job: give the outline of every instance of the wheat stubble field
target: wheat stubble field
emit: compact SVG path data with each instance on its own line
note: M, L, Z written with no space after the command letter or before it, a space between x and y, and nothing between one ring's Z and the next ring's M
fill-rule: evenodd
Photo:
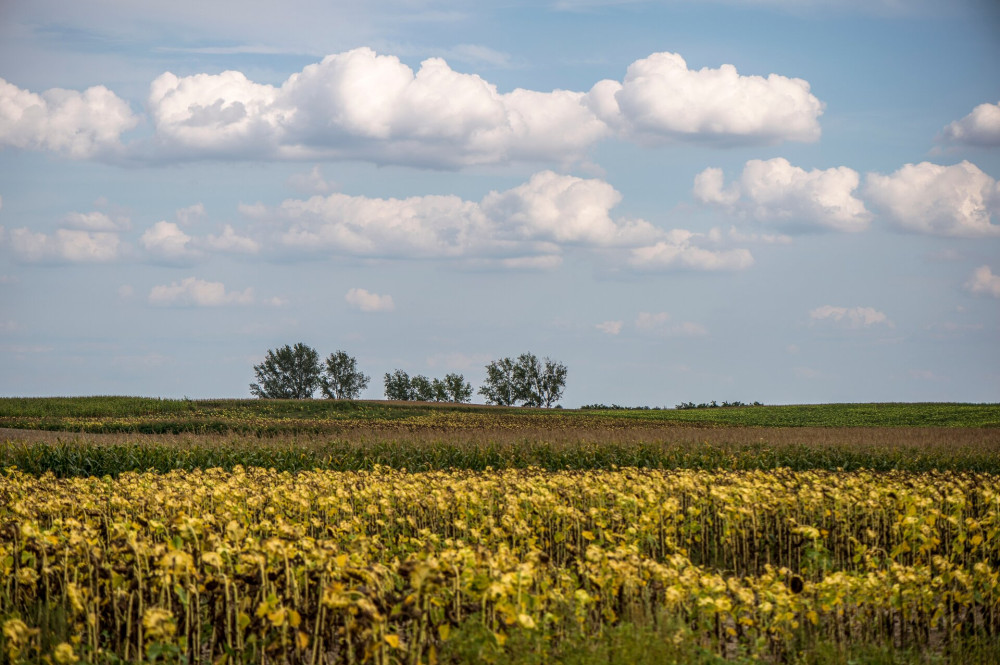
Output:
M673 410L541 410L378 402L153 400L134 398L0 399L0 624L0 657L7 662L374 663L997 662L1000 657L1000 405L887 404Z

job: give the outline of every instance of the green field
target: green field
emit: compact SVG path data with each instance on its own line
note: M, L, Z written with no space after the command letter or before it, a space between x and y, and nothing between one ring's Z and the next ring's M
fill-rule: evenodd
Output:
M372 401L172 400L120 397L0 399L0 649L0 663L427 663L814 663L1000 663L1000 404L852 404L657 410L554 410Z
M772 427L1000 427L1000 404L902 403L763 406L695 409L603 410L554 410L378 401L291 400L177 400L124 397L81 397L77 398L0 398L0 427L91 432L174 433L185 432L231 432L259 434L336 431L345 427L396 425L466 427L514 427L529 424L551 427L661 426L679 424L705 426Z

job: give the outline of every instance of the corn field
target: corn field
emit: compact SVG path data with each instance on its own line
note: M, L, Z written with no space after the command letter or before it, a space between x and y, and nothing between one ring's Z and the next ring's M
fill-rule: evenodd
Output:
M779 663L816 640L845 645L867 641L939 651L967 639L1000 640L1000 483L993 475L970 473L643 470L579 471L506 470L409 472L384 468L355 472L313 471L294 473L241 467L66 479L29 475L10 468L0 478L0 658L7 662L366 663L442 663L455 636L474 625L498 654L512 635L536 635L543 650L579 633L598 635L621 622L668 623L682 636L723 657L745 655Z

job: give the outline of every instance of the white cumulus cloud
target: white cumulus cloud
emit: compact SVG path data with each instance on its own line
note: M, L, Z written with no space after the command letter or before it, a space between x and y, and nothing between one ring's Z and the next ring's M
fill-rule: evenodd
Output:
M345 300L353 307L363 312L387 312L392 311L396 308L393 299L390 295L381 295L359 288L354 288L349 290L345 296Z
M142 247L153 256L161 260L185 262L197 258L201 255L193 246L192 237L186 234L175 222L159 221L145 231L140 238L139 242Z
M201 243L209 249L221 252L252 254L256 254L260 249L260 243L253 239L248 237L238 235L231 225L227 224L223 226L223 231L219 236L211 235L207 236Z
M479 202L464 200L457 196L435 195L381 199L337 193L305 199L289 199L274 208L260 204L240 206L243 214L275 228L276 242L290 250L306 252L328 251L339 254L378 258L451 258L510 269L552 269L560 266L562 250L569 248L619 251L628 254L628 265L643 270L680 269L717 270L747 268L754 262L748 250L713 251L699 246L702 236L683 230L665 231L643 220L614 218L610 211L622 198L611 185L599 179L587 179L545 171L533 175L528 182L503 192L490 192Z
M67 226L74 228L90 231L107 232L116 232L128 230L131 226L130 221L127 217L116 217L114 220L105 213L98 211L87 213L74 212L67 215L64 221Z
M957 237L990 237L1000 235L1000 225L992 223L993 215L1000 215L1000 183L966 160L951 166L944 166L926 162L905 165L891 175L868 173L865 190L866 198L874 204L901 230L926 234Z
M53 151L74 158L87 158L115 153L121 148L120 135L134 127L139 122L127 103L103 86L92 87L82 92L54 88L38 94L19 88L0 77L0 147Z
M846 307L826 305L810 310L809 316L812 321L824 321L836 323L853 329L866 328L878 325L884 325L890 327L894 326L885 313L870 307Z
M694 182L693 194L698 201L732 210L761 222L801 229L823 229L848 232L862 231L868 228L871 216L862 201L852 194L858 188L860 180L858 172L846 167L806 170L790 164L784 157L767 160L751 160L746 163L739 178L725 187L723 171L717 168L708 168L697 175Z
M775 143L783 140L816 141L821 132L818 120L825 106L810 91L809 82L772 73L768 77L740 75L735 66L727 63L716 69L691 70L682 56L675 53L656 53L630 64L623 82L607 80L597 83L588 94L588 101L598 117L623 134L641 142L660 142L668 140L687 140L722 143Z
M624 323L621 321L606 321L595 325L596 329L608 335L619 335L623 327Z
M974 146L992 147L1000 145L1000 102L996 103L984 103L977 106L966 116L947 125L942 132L943 139L948 142Z
M73 229L58 229L53 234L36 233L24 227L11 230L9 234L9 244L15 254L22 260L32 262L106 262L114 260L119 256L121 244L118 234L109 232L95 232Z
M974 294L981 294L991 296L996 298L1000 298L1000 275L994 275L990 267L986 265L977 268L968 281L964 284L964 288Z
M152 288L148 296L148 302L153 305L170 306L186 306L209 307L228 305L242 305L251 304L254 300L254 293L252 288L248 288L243 291L227 291L223 283L206 281L193 277L189 277L177 282L173 282L168 285L159 285Z
M650 271L684 269L712 271L723 270L742 270L750 267L755 263L752 254L747 249L717 250L709 250L694 244L697 234L681 229L675 229L666 233L666 238L651 245L631 249L629 265L638 270Z
M358 159L383 164L404 164L445 168L543 160L563 163L580 159L596 141L615 135L647 145L677 140L723 143L775 143L783 140L814 141L821 135L818 120L824 108L804 80L772 74L767 77L740 75L732 64L692 71L680 55L660 52L630 64L623 81L603 80L586 92L560 89L545 92L516 88L505 94L479 75L456 72L441 58L427 58L415 72L393 55L380 55L368 47L328 56L294 74L278 86L256 83L237 70L183 77L167 72L153 80L147 102L155 131L153 156L168 159L224 158L239 159ZM296 186L309 186L316 178L295 178Z

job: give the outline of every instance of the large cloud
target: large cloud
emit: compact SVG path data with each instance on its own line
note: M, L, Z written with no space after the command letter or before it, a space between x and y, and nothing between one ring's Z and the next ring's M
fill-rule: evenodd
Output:
M358 159L375 162L452 168L517 161L564 161L578 159L597 141L614 133L641 143L685 140L721 143L771 143L783 140L813 141L819 137L818 119L824 105L809 92L808 82L772 74L768 77L740 76L731 64L717 69L690 70L679 54L659 53L631 64L623 82L602 80L588 92L557 90L546 92L517 89L505 94L478 75L455 72L440 58L425 59L416 73L397 58L361 48L327 57L293 75L279 86L260 84L235 71L179 77L168 71L152 83L147 104L152 116L159 150L168 158L205 158Z
M723 143L775 143L783 140L814 141L820 137L818 118L823 113L823 104L811 93L808 82L775 74L767 76L741 76L733 65L725 64L717 69L692 70L678 53L657 53L629 65L624 81L601 81L590 90L588 99L596 114L611 126L640 141L689 140Z
M368 257L417 259L438 258L489 260L492 265L515 269L557 267L562 248L571 247L613 251L631 251L630 266L646 270L682 268L711 270L744 268L753 263L747 250L715 252L697 246L702 237L684 230L664 231L642 220L614 219L610 211L622 198L610 184L598 179L586 179L544 171L536 174L526 183L502 192L490 192L479 203L452 196L420 196L403 199L378 199L339 193L305 199L288 199L274 209L260 204L242 207L244 214L271 226L274 239L288 250Z
M121 134L137 125L138 119L131 111L128 104L102 85L93 87L81 92L54 88L38 94L21 89L0 77L0 148L7 147L53 151L74 158L86 158L108 156L119 151Z
M943 139L950 142L968 145L989 147L1000 146L1000 102L995 104L984 103L977 106L966 116L947 125L942 132Z
M718 168L708 168L696 176L693 191L695 198L701 202L721 206L748 216L762 222L802 229L823 229L852 232L864 230L868 227L871 217L863 202L853 195L859 184L859 174L848 167L806 170L792 165L783 157L767 160L751 160L746 163L739 179L724 187L724 173Z
M952 166L943 166L927 162L907 164L891 175L868 174L865 189L866 198L880 208L895 225L906 231L943 236L968 237L1000 236L1000 226L991 222L992 216L1000 214L1000 184L972 163L964 161Z
M362 48L329 56L289 77L280 87L253 83L241 72L229 71L216 75L201 74L182 78L166 72L153 82L148 102L161 148L182 157L342 158L451 168L469 165L533 159L572 159L580 156L587 147L608 133L608 128L587 109L583 93L557 90L547 94L517 89L505 95L479 76L455 72L440 58L426 59L416 73L394 56L377 55L372 49Z

